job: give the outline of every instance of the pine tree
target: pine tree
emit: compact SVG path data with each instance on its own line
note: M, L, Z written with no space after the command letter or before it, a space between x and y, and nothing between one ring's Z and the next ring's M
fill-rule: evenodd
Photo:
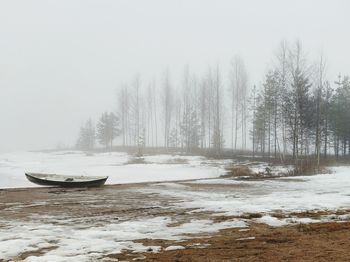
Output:
M104 112L101 116L97 125L97 137L100 143L106 147L107 150L109 148L112 149L112 145L113 141L116 137L120 135L119 122L119 118L113 113Z
M293 81L291 84L291 89L287 91L287 96L285 96L285 105L287 109L287 115L290 119L289 123L290 137L292 142L293 148L293 159L297 161L299 155L302 155L308 153L309 134L310 128L310 122L312 118L311 102L310 97L310 91L311 84L309 83L309 79L305 76L303 72L297 68L293 73Z
M342 155L350 154L350 100L350 78L347 76L341 80L339 76L339 80L336 83L338 86L333 97L331 104L331 127L333 134L334 151L337 158L342 152Z
M95 144L95 129L91 119L89 119L85 124L85 125L80 128L80 132L78 140L76 146L78 149L89 150L93 149Z
M193 107L189 107L187 111L184 112L183 117L180 128L180 132L187 152L193 152L197 149L199 148L200 137L201 133L201 124L196 111Z
M253 121L253 132L252 136L254 137L253 146L255 151L259 150L261 154L265 154L266 136L266 121L267 119L266 114L266 110L265 93L264 95L265 90L261 90L263 91L258 95L256 99L255 110Z
M169 146L173 148L177 148L178 146L177 130L174 126L174 129L173 127L170 133L169 140Z

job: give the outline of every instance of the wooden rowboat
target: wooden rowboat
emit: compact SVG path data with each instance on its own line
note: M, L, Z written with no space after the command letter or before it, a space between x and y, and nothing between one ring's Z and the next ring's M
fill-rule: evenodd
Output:
M36 184L41 185L51 186L70 187L96 187L104 185L108 177L108 176L101 177L85 176L68 176L52 174L32 173L25 173L26 176L28 180Z

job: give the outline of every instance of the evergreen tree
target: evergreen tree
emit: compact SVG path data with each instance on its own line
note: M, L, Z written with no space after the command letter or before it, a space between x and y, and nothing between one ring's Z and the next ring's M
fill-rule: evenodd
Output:
M279 115L279 103L280 105L279 96L279 76L277 71L270 71L266 74L266 78L263 87L264 87L255 99L254 104L253 127L254 149L260 149L261 153L270 156L273 148L275 157L277 153L277 127Z
M288 90L285 102L287 114L290 120L289 123L290 137L293 147L293 157L296 161L299 155L302 155L308 152L310 124L312 117L311 103L310 96L310 91L311 84L309 83L309 79L305 76L303 72L297 68L293 73L293 79L291 84L291 88L292 89Z
M85 125L80 128L80 132L78 140L76 146L78 149L89 150L93 149L95 144L95 138L96 140L95 133L95 129L91 119L89 119L85 124Z
M111 150L113 141L116 137L120 135L119 122L119 118L113 113L104 112L101 116L97 125L97 137L100 143L106 147L106 149L110 148Z
M265 153L266 133L266 113L265 106L264 93L260 93L257 97L255 107L255 111L253 121L253 130L254 144L253 146L255 151L259 151L263 154Z
M350 154L350 100L350 78L347 76L335 83L338 85L338 86L331 102L331 128L333 132L333 141L335 154L337 157L341 154L343 155Z
M200 140L201 130L201 124L196 111L192 106L191 108L184 112L182 122L180 127L180 131L182 139L186 148L187 153L188 152L192 152L198 149Z
M171 133L170 131L169 142L169 146L173 148L177 148L178 146L177 130L176 128L172 128Z

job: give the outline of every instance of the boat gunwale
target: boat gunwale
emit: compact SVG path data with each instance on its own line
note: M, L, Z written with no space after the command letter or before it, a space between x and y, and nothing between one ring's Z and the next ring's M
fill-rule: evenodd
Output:
M57 180L49 179L49 175L53 176L65 178L65 179L70 178L76 178L79 176L68 176L52 174L48 174L34 173L26 172L25 174L28 180L36 184L41 185L55 186L70 187L89 187L100 186L104 185L104 184L108 178L108 176L94 177L84 176L80 176L81 179L81 177L88 178L85 180ZM47 175L48 177L47 179L43 178L39 176L41 175ZM92 179L88 179L89 178L93 178Z

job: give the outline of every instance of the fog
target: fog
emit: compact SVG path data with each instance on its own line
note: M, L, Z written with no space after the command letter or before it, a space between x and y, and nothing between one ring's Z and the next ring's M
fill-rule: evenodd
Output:
M171 74L171 80L175 88L180 82L184 66L188 64L193 72L200 74L206 71L208 65L220 65L222 76L226 82L230 60L238 53L244 60L249 74L249 85L260 84L281 39L293 40L301 39L311 60L316 58L322 53L327 60L327 78L334 82L338 73L350 74L349 1L300 1L258 1L210 1L198 0L170 1L160 0L138 1L134 0L116 1L0 1L0 151L26 150L53 148L59 143L74 145L80 126L90 116L96 119L102 111L116 111L116 90L121 82L128 81L136 74L140 74L142 84L154 79L158 82L163 71L168 68Z

